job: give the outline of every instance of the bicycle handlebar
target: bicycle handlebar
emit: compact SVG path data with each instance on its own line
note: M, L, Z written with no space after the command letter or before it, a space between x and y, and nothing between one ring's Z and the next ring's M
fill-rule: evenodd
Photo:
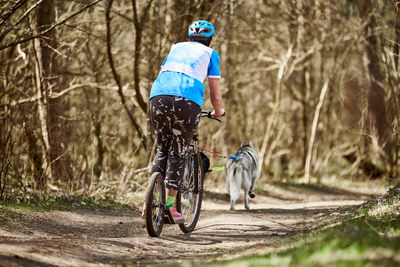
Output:
M210 111L201 111L201 117L206 117L217 121L221 123L221 120L215 117L214 117L211 115L212 111L208 110ZM225 116L225 111L224 114L221 116Z

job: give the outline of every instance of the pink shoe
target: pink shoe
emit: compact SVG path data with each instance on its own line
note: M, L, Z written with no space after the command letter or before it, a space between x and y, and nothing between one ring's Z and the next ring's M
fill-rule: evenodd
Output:
M170 210L170 211L175 223L183 223L185 220L183 216L178 212L177 211L174 205Z

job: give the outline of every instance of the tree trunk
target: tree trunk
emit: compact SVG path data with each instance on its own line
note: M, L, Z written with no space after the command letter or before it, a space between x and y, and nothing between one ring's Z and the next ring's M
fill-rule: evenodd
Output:
M14 151L14 145L12 133L12 124L8 120L4 120L4 124L0 120L0 124L2 131L0 134L0 199L6 199L6 187L10 187L8 178L9 174L9 171L11 167L11 163Z
M172 9L174 13L174 17L173 23L174 27L171 27L170 32L171 37L172 35L172 40L175 44L175 42L181 42L187 39L187 29L191 22L195 20L194 15L196 10L194 5L193 0L175 0L172 5ZM199 11L201 13L201 7Z
M223 51L221 51L224 55L224 62L222 63L225 67L225 73L222 73L225 79L228 88L228 92L223 95L224 100L224 104L227 114L235 114L235 119L227 120L227 127L232 130L225 134L224 138L227 144L230 144L235 146L239 146L242 141L242 129L241 125L237 125L245 121L241 118L241 114L236 112L239 106L240 92L237 87L237 74L234 67L236 64L234 55L237 53L237 45L232 42L237 37L232 33L228 33L223 37L226 41L226 45ZM235 11L236 0L228 0L226 4L227 6L226 12L227 12L226 16L227 20L226 23L229 27L234 23L233 19Z
M139 16L138 11L136 5L136 0L132 0L133 14L133 19L135 31L135 39L134 62L134 86L136 94L136 99L143 112L146 114L147 112L147 104L144 100L140 90L140 67L139 69L141 55L142 39L143 34L143 30L148 18L150 8L153 0L149 0L143 10L141 16Z
M39 99L39 111L42 127L42 133L45 145L45 151L47 156L48 166L51 176L55 180L59 180L67 182L69 173L68 162L65 150L66 146L64 133L65 129L65 123L63 119L63 104L61 98L51 98L50 96L59 91L59 79L57 71L57 66L55 49L57 45L55 31L52 30L40 38L34 40L37 63L37 84L38 94L43 99ZM46 0L39 5L37 13L37 27L41 32L55 23L55 0Z
M316 108L314 118L312 124L309 143L308 147L308 151L306 159L305 168L305 172L304 179L305 183L309 183L311 174L310 172L311 166L311 162L313 150L313 146L314 144L317 127L320 111L322 107L326 92L328 88L328 81L326 81L326 82L321 90L319 101Z
M143 143L143 149L147 149L146 137L143 132L143 131L132 110L128 106L125 95L124 95L120 76L117 72L115 66L112 52L111 33L111 22L112 18L110 14L111 14L111 9L113 4L113 0L108 0L106 3L105 18L106 16L106 36L107 54L108 60L111 70L114 79L118 87L118 93L120 97L122 104L128 115L133 126L137 131L140 138ZM131 0L134 8L134 12L136 15L136 1ZM140 99L142 98L140 94Z
M42 157L40 149L38 146L38 139L34 131L33 126L31 121L29 117L28 120L24 123L24 127L25 135L28 147L28 152L29 156L32 166L34 182L34 194L40 198L44 192L43 191L46 187L46 182L47 184L46 178L47 178L42 168Z
M363 34L367 44L364 47L363 61L366 68L367 79L370 81L370 87L368 91L368 113L370 121L370 126L372 133L376 135L380 144L384 143L387 134L386 131L387 127L386 123L385 104L385 93L379 84L380 84L385 80L379 63L379 56L380 50L378 44L378 39L374 32L376 25L375 16L371 14L371 0L358 0L359 15L364 25Z
M396 43L394 46L394 58L396 70L398 70L399 51L400 49L400 2L399 0L396 4L396 16L395 31Z
M302 117L301 119L303 128L302 141L303 150L302 158L302 162L303 166L305 166L307 157L308 152L309 153L308 149L309 141L308 129L310 120L309 115L310 117L310 112L311 108L308 106L310 106L311 96L311 87L309 71L308 70L306 66L302 71L302 88L304 88L304 90L303 97L301 102L302 104Z

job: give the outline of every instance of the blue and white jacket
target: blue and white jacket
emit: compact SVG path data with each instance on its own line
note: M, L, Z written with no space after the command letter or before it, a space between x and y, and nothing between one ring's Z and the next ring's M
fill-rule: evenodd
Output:
M211 48L196 42L182 42L173 45L168 55L162 64L161 71L158 77L151 87L150 99L155 96L162 95L167 95L180 96L188 99L196 103L197 103L201 108L204 102L204 91L205 89L203 84L205 77L214 78L220 78L220 70L219 65L220 61L219 54Z

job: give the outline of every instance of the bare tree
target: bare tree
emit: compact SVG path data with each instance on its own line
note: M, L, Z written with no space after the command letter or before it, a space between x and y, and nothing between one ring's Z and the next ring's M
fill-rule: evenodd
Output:
M371 11L371 0L360 0L358 3L360 17L364 25L363 30L363 35L366 41L364 48L363 61L367 70L366 77L370 82L370 89L368 92L368 109L370 116L370 123L373 133L375 130L380 143L383 144L387 135L387 129L385 107L385 93L381 85L384 79L379 62L379 55L380 51L377 36L373 33L376 26L376 21L375 16Z
M306 175L311 182L334 171L337 175L361 173L367 176L390 175L396 177L399 159L399 85L398 67L400 15L398 1L388 4L382 0L297 1L189 0L60 1L50 0L12 0L0 6L0 149L0 192L4 197L30 193L22 190L31 186L39 193L51 193L47 184L58 186L68 184L71 193L107 196L122 194L121 188L136 190L143 187L145 172L138 176L134 169L145 170L153 156L151 152L152 138L148 114L148 94L172 43L186 40L188 24L197 19L206 19L214 24L216 32L211 46L220 54L221 86L227 116L221 125L203 121L198 130L205 147L226 154L234 153L240 143L252 140L259 152L264 177L281 179ZM224 165L224 159L212 158L212 165ZM204 109L211 108L206 88ZM327 89L322 106L321 88Z
M140 71L139 66L141 54L142 38L144 28L146 23L148 19L149 11L153 0L149 0L146 4L142 11L141 15L138 14L137 4L137 0L131 0L133 9L133 22L135 29L135 40L134 63L134 84L136 95L136 99L143 112L147 114L147 105L143 98L142 94L140 90Z
M395 34L395 39L394 50L394 54L395 66L398 71L398 63L400 55L399 56L400 44L400 2L399 0L396 4L396 15Z
M64 109L62 99L60 98L50 98L49 96L60 91L57 64L56 52L57 46L55 30L51 30L39 38L34 39L34 44L36 56L36 83L39 99L39 112L42 129L42 135L44 140L47 168L51 171L47 173L52 179L67 182L69 174L68 158L66 152L67 145L65 142L65 122L63 118ZM39 5L37 15L37 27L39 31L44 31L50 27L55 23L55 0L45 0ZM47 184L44 182L38 184L38 190L45 190Z
M107 54L109 63L114 79L117 84L118 88L118 93L121 99L122 104L127 113L132 124L137 131L145 145L145 137L143 131L132 110L128 106L123 90L120 76L117 72L115 66L113 56L111 51L112 47L111 38L111 18L110 14L113 2L113 0L108 0L106 4L106 13L107 39ZM143 100L140 94L139 99ZM147 109L143 105L142 109Z

